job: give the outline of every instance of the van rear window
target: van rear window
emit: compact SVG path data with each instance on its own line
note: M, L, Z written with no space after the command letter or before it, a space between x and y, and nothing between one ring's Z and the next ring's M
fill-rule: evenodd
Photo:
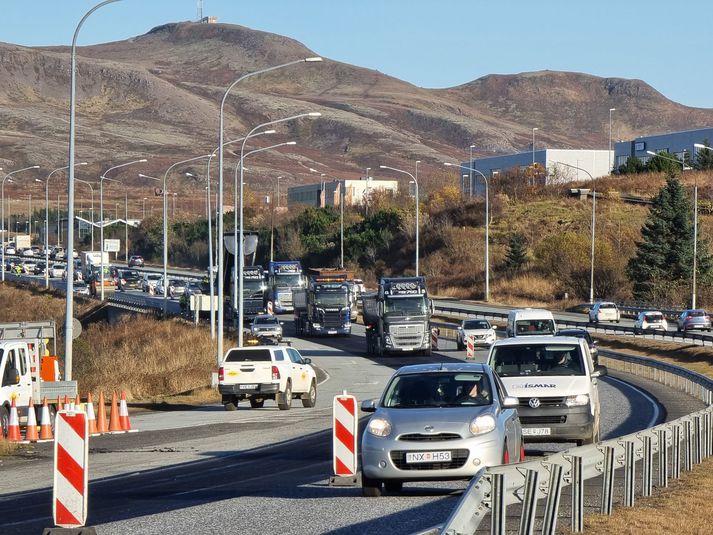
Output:
M245 348L237 349L237 348L229 351L224 362L235 362L258 361L263 361L267 362L271 361L270 349Z
M517 335L551 335L555 333L555 326L553 320L544 320L538 319L536 320L520 320L516 321L515 331Z

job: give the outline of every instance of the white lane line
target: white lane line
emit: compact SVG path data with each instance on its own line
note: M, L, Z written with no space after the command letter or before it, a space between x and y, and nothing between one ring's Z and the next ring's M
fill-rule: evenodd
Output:
M655 426L658 422L660 414L660 410L657 402L647 393L643 390L628 383L622 380L615 378L611 376L607 376L607 380L611 380L629 388L631 390L636 392L648 401L653 406L654 412L653 416L649 423L646 426L646 428L650 428Z
M319 382L318 385L318 386L323 384L327 382L331 377L329 373L325 370L321 368L324 373L326 377L324 380Z

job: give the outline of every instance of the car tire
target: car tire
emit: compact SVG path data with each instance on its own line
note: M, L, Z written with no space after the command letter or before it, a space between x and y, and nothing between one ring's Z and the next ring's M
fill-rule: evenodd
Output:
M252 397L249 399L251 408L263 408L265 399L259 398L252 398Z
M313 408L316 404L317 394L316 384L314 380L310 383L310 388L307 393L302 395L301 402L302 400L303 407L309 408Z
M3 405L0 409L0 438L6 438L7 436L9 425L9 414L7 408Z
M378 480L372 479L366 476L362 472L362 495L365 497L380 497L382 494L382 482Z
M278 406L279 410L288 410L291 408L292 396L292 388L291 383L288 379L285 390L283 393L278 394Z
M225 411L236 411L237 409L238 403L237 399L232 401L223 403Z
M384 489L389 493L393 494L400 493L403 488L403 482L395 480L388 480L384 482Z

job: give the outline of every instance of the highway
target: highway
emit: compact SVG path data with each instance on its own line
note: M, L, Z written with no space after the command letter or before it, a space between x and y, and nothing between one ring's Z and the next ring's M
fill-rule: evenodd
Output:
M444 348L432 357L365 357L362 325L357 325L352 338L292 339L296 347L323 371L316 409L304 409L298 400L290 411L280 411L269 401L264 409L251 409L241 405L236 412L224 412L221 406L190 407L132 415L132 424L140 433L97 437L90 440L90 484L88 525L96 526L101 534L152 533L218 533L231 526L242 533L410 533L443 521L454 505L466 482L405 484L403 495L362 499L360 488L329 488L328 479L331 474L331 398L346 389L360 400L377 397L394 369L409 362L464 360L464 352L456 351L454 343L442 341ZM0 514L4 533L38 532L51 524L51 444L37 444L29 458L12 459L2 464L3 488L13 490L0 496ZM643 388L629 382L626 376L615 375L602 380L600 389L602 401L602 438L609 438L642 429L678 415L667 410L666 392L660 385L644 384ZM563 449L563 445L541 444L526 448L527 456L539 456L551 451ZM477 360L484 360L486 351L478 351ZM285 316L288 337L292 326ZM694 404L684 406L694 411Z

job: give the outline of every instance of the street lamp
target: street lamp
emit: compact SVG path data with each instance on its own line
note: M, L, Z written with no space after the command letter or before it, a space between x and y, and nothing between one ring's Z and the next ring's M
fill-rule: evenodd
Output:
M473 195L473 191L472 189L473 183L473 148L476 146L472 143L469 147L470 152L469 157L469 161L468 165L469 171L469 195L472 199Z
M244 197L243 192L244 182L243 178L244 170L244 151L247 140L252 137L253 133L265 127L306 117L321 117L321 112L308 112L263 123L253 128L244 139L241 147L240 168L240 190L239 225L240 229L239 244L239 250L236 242L236 254L239 254L239 272L241 275L239 278L239 301L238 328L238 346L243 347L243 323L244 319L243 300L243 289L244 285L243 280L242 273L244 266L244 256L242 252L243 244L243 226L244 220L243 215ZM220 332L219 334L219 343L220 341Z
M610 108L609 111L609 169L611 174L613 169L612 158L612 112L616 111L616 108Z
M1 281L5 282L5 250L7 241L5 237L4 212L5 201L4 198L4 184L6 180L11 182L10 177L20 172L31 169L39 169L40 165L34 165L11 172L5 175L0 186L0 219L1 225L0 234L3 238L3 245L1 249L1 263L0 270L2 273ZM9 219L8 221L8 228L9 226ZM9 235L9 228L8 233Z
M472 167L472 163L467 167L460 164L454 164L449 162L445 162L444 165L448 167L457 166L461 169L466 169L470 171L471 180L469 187L472 196L473 188L472 172L474 172L481 176L485 184L485 286L484 297L486 302L488 302L490 297L489 280L489 182L486 176L478 170Z
M309 57L303 59L290 62L249 73L242 76L230 84L225 91L221 101L219 117L219 139L218 143L219 157L219 179L218 192L219 196L218 205L220 212L220 217L218 217L218 227L217 232L220 242L218 249L218 273L222 274L224 259L223 234L224 230L223 225L222 209L224 201L223 182L224 138L224 108L225 102L232 88L241 81L247 78L300 63L305 62L322 62L322 57ZM223 276L218 276L218 326L217 359L218 365L221 361L223 356L224 306L223 300L224 296L224 285ZM242 334L242 325L240 331Z
M560 165L585 172L589 177L592 183L592 199L593 197L592 208L591 235L590 271L590 289L589 300L590 304L594 302L594 268L595 246L596 207L596 181L592 175L587 170L574 165L556 161L552 161L553 164Z
M532 127L532 156L533 172L534 174L535 154L535 132L540 129L536 127Z
M415 264L416 276L419 276L419 185L416 177L407 171L384 165L379 165L380 169L388 169L400 173L408 175L413 181L415 185L416 217L416 229L415 233L416 237L415 242L416 240Z
M105 0L92 8L85 14L76 27L73 38L71 50L71 62L69 140L69 158L68 165L69 169L68 184L68 214L67 247L68 251L65 322L65 370L64 379L68 381L72 380L72 356L73 328L73 287L74 263L71 259L74 248L74 231L73 227L74 213L74 159L75 129L76 59L76 43L79 32L84 22L93 12L102 7L119 0Z

